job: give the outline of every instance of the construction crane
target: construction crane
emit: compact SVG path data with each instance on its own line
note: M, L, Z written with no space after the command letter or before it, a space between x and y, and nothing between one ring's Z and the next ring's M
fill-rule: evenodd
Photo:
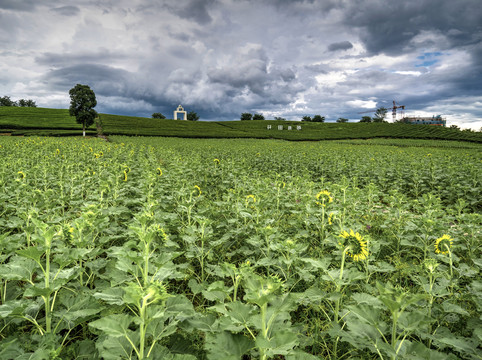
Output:
M401 109L400 113L402 118L404 117L404 115L405 105L401 105L397 104L395 100L393 100L393 106L391 107L392 111L392 116L393 122L396 122L397 113L397 109ZM358 112L358 114L369 113L371 113L378 110L379 109L373 109L373 110L361 112Z

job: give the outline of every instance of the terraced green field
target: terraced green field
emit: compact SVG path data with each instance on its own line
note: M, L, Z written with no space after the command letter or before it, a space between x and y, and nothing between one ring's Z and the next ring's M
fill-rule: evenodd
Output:
M238 121L192 122L173 120L164 120L104 114L100 114L100 121L104 135L157 136L195 138L268 138L298 141L307 140L358 139L384 138L453 140L477 142L482 143L482 132L468 132L432 126L418 126L403 124L347 123L343 124L335 123L304 123L300 122L267 120L261 121ZM47 135L64 136L81 134L81 128L69 114L67 110L35 108L0 107L0 131L14 135ZM95 135L97 130L94 124L88 131L89 136ZM282 126L284 130L278 130L278 126ZM301 130L296 130L296 126L301 126Z

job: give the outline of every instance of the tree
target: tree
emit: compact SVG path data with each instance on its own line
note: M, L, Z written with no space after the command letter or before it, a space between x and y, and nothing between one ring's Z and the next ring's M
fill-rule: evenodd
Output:
M261 114L254 114L253 119L254 120L265 120L264 116Z
M374 115L373 122L384 122L388 111L386 108L382 107L381 107L377 109Z
M35 101L28 99L20 99L17 103L19 107L37 107Z
M315 115L314 117L313 115L312 122L319 122L323 123L325 121L325 117L320 115Z
M360 121L361 122L366 123L370 123L372 122L372 118L369 116L363 116Z
M275 117L274 120L279 121L286 121L286 118L280 117Z
M190 111L187 115L187 120L192 121L198 121L199 119L199 117L196 112L192 111Z
M16 104L15 102L11 100L9 96L5 96L0 98L0 106L16 106Z
M302 121L305 122L311 122L312 120L313 119L309 116L306 115L302 117Z
M74 88L70 89L69 93L71 100L69 111L70 115L76 117L76 122L83 125L83 135L85 138L85 129L92 125L98 113L93 109L97 104L95 94L88 85L77 84Z
M152 116L153 119L166 119L166 117L161 113L153 113Z
M344 123L348 122L349 119L345 118L341 118L341 117L337 119L336 122L339 123Z
M250 113L242 113L241 116L240 120L252 120L252 114Z

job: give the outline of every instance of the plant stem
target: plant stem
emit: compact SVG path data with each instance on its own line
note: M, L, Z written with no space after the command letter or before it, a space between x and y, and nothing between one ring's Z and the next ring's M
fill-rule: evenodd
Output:
M260 307L261 313L261 322L262 320L261 329L261 333L263 337L263 338L267 340L268 336L268 328L266 322L266 321L267 302ZM266 360L267 358L266 351L264 348L260 348L260 360Z
M43 297L45 305L46 327L46 333L50 333L51 331L51 324L50 299L50 295L43 296ZM45 279L45 289L49 289L50 283L49 279L50 275L50 248L46 248L46 262L44 275Z
M392 348L396 351L397 334L396 329L397 331L397 325L399 313L400 312L396 311L392 313L393 320L392 325L392 333L391 342ZM391 358L394 359L396 358L396 355L395 355Z

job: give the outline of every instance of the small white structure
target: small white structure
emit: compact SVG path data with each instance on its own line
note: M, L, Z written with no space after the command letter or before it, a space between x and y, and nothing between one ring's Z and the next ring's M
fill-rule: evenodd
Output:
M187 120L187 113L182 106L183 105L179 105L175 111L174 112L174 120L177 120L177 114L179 113L183 114L183 119L181 120Z

